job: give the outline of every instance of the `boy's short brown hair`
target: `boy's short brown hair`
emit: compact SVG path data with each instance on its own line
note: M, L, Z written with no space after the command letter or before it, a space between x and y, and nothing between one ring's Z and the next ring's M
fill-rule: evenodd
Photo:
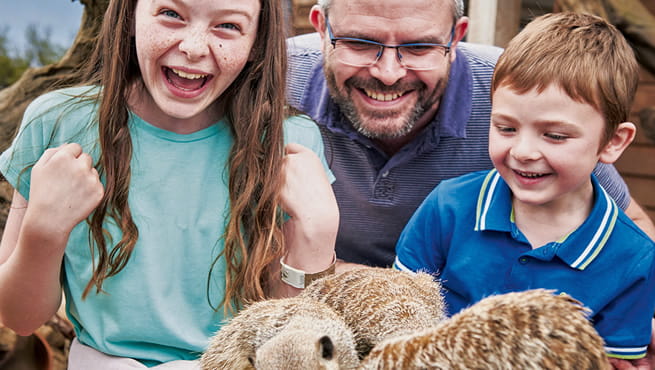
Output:
M612 25L603 19L593 15L568 12L545 14L534 19L517 35L512 39L499 59L495 69L491 90L492 94L500 86L505 85L520 93L525 93L534 88L541 92L551 84L558 84L572 99L591 105L604 116L606 125L603 143L607 143L619 123L627 121L639 78L639 67L631 48L620 32Z

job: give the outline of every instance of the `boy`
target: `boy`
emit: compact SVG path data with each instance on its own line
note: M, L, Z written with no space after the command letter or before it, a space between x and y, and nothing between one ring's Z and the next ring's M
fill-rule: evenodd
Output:
M638 66L630 47L616 28L596 16L571 13L557 13L538 17L512 40L498 61L492 83L492 109L488 151L496 169L467 175L441 183L418 209L403 231L396 248L395 268L413 271L425 270L437 274L442 281L450 315L488 295L538 288L550 288L578 299L592 310L591 319L606 343L606 351L615 367L623 361L642 358L650 341L651 319L655 310L655 244L612 201L591 173L597 162L613 163L634 138L636 125L626 122L638 79Z

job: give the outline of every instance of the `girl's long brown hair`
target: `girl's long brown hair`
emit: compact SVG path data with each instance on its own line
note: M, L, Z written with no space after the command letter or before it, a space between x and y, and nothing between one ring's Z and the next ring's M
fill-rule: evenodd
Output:
M280 172L283 150L284 89L286 74L286 56L284 24L280 1L262 0L257 36L251 54L251 59L234 82L220 98L234 138L229 160L230 214L225 233L215 237L224 239L224 250L215 260L212 266L222 257L226 259L225 294L221 302L225 309L267 297L269 290L268 281L271 275L269 265L283 254L284 243L279 214L279 191L282 179ZM100 293L104 280L120 272L127 263L138 237L138 230L131 216L128 200L132 146L128 124L128 97L132 88L143 88L132 35L136 0L110 0L96 46L85 72L86 84L94 84L104 87L98 97L98 117L101 154L98 167L106 182L103 200L90 218L90 232L95 245L91 247L95 265L93 275L84 292L85 297L93 287ZM106 236L102 225L114 221L122 231L122 238L115 243Z

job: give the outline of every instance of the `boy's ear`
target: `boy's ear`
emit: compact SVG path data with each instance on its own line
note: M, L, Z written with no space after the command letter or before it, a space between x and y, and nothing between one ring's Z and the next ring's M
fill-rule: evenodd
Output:
M619 124L613 135L610 138L607 144L602 148L601 148L599 160L600 162L609 164L614 163L633 140L636 134L636 126L630 122L624 122Z

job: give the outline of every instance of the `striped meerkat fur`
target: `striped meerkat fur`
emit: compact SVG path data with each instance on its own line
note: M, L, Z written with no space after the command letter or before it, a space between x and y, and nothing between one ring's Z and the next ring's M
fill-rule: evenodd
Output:
M348 326L352 329L360 358L364 357L377 343L386 338L413 332L433 326L445 319L444 302L440 283L436 282L431 275L424 273L415 274L386 268L365 267L318 279L303 291L299 296L312 298L326 303L342 316Z
M433 328L421 332L387 340L376 346L362 363L360 369L569 369L611 369L604 351L604 342L587 318L589 310L583 307L577 300L565 295L555 295L550 291L539 289L487 297Z

